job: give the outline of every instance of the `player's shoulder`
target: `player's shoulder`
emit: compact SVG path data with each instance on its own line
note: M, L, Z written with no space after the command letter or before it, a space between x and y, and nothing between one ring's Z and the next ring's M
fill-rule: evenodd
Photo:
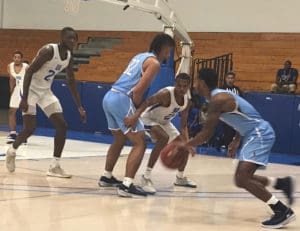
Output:
M47 44L45 45L39 50L38 55L50 59L53 57L54 53L54 48L53 44Z
M210 104L214 103L215 104L223 104L229 101L234 100L234 98L229 92L223 91L221 92L220 92L212 96L210 100Z

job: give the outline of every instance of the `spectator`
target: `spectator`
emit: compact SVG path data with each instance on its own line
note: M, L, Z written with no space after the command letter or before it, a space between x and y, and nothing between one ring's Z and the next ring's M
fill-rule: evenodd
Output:
M277 71L276 82L277 83L272 84L271 88L271 92L276 93L287 93L294 94L296 91L297 86L298 70L294 68L291 67L292 65L291 61L287 60L284 64L284 68Z
M242 90L241 92L240 88L235 85L236 76L235 72L231 71L229 73L228 71L225 75L224 85L221 88L232 92L237 95L241 96L242 94Z
M233 93L237 95L242 96L242 92L239 87L238 88L235 84L236 76L235 72L231 71L225 74L225 77L224 84L221 88L232 92ZM220 145L218 146L221 146L227 149L228 146L231 142L236 133L235 130L228 125L222 122L221 122L223 126L223 136L220 142Z

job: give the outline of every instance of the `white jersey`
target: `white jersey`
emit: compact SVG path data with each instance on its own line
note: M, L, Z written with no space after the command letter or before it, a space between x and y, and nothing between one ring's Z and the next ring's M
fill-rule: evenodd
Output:
M184 97L184 104L181 106L176 102L175 95L174 91L175 87L167 87L160 90L161 91L167 89L170 93L170 104L168 107L164 107L159 104L154 105L147 108L143 114L142 113L141 118L144 122L145 120L145 125L147 125L147 121L151 120L160 124L164 124L168 123L180 112L186 109L188 105L189 98L189 93L185 94Z
M64 70L69 64L71 56L71 52L69 50L68 52L66 60L62 60L59 53L58 44L47 44L42 48L52 46L53 48L53 55L52 59L46 62L38 71L33 74L30 87L33 91L38 92L50 89L55 75L60 72Z
M22 67L19 73L16 73L15 70L14 66L14 62L11 62L9 65L9 70L10 74L14 79L15 77L16 86L14 86L22 91L24 78L26 70L26 69L28 66L28 64L24 63L22 63Z

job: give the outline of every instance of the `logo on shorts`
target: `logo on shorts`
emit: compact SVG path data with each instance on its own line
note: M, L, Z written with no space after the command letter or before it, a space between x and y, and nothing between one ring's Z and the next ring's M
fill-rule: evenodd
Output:
M58 71L61 70L62 66L63 65L58 64L55 69L56 70Z

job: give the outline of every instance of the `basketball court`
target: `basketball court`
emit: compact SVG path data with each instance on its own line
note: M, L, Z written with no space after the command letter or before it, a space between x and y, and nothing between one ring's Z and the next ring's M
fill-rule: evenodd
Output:
M10 145L6 145L7 127L2 127L3 119L0 128L0 230L7 231L117 231L157 231L251 231L268 230L261 227L261 222L269 219L273 211L265 204L246 191L235 186L233 180L233 176L237 164L236 160L222 156L211 155L198 152L195 156L190 158L184 174L197 183L197 188L189 188L174 186L176 171L165 168L159 160L153 170L152 179L158 192L153 195L149 195L145 198L123 198L118 196L116 188L110 187L104 188L98 186L98 180L104 169L107 151L112 141L111 137L105 142L96 136L91 139L84 132L76 139L68 138L62 155L61 164L65 171L73 175L72 179L67 179L45 176L53 156L53 130L49 129L44 133L37 133L28 139L28 145L21 145L17 152L16 171L10 174L5 165L5 154ZM135 0L130 1L118 0L53 0L53 12L58 9L63 11L70 22L79 18L81 12L101 13L97 7L100 1L120 7L122 13L130 7L129 14L139 10L138 16L151 14L164 26L163 31L181 41L181 61L177 64L178 72L190 72L191 67L193 43L186 30L186 26L181 22L167 1ZM300 179L299 161L295 159L294 164L284 164L270 163L266 169L257 171L260 175L278 177L293 175L298 183ZM122 150L121 156L113 173L119 179L123 179L127 157L131 149L129 145ZM135 184L139 185L141 177L144 172L151 149L151 144L147 149L142 163L135 178ZM296 184L295 193L295 203L291 206L297 216L300 212L300 186ZM283 230L300 231L299 219L285 226ZM271 193L287 204L286 198L281 192L271 189ZM1 111L0 120L3 115L7 111ZM3 1L1 12L5 10Z
M51 160L53 139L49 137L33 136L27 146L21 146L16 162L17 166L16 172L11 174L6 171L3 155L0 162L0 209L2 213L0 221L0 227L6 227L2 230L18 231L25 230L31 231L46 230L64 231L69 230L135 230L139 231L162 230L207 230L211 231L218 230L242 231L266 230L260 227L260 222L270 217L271 211L261 202L253 197L246 191L240 190L233 185L232 177L235 167L235 162L229 159L204 155L197 155L190 159L186 173L192 180L196 181L199 186L195 189L189 189L172 186L176 172L165 169L159 161L153 172L153 180L158 190L157 194L140 199L119 198L115 188L98 188L97 181L104 168L106 144L74 140L67 140L62 165L67 172L74 174L71 179L48 178L45 174ZM267 169L259 172L260 174L274 176L293 175L300 181L300 170L297 166L270 164ZM121 179L124 175L125 161L129 149L125 148L115 170L116 176ZM288 225L288 230L299 230L300 222L296 221ZM135 180L138 183L142 173L145 168L146 160L144 160ZM293 208L297 215L300 211L299 202L297 200ZM272 190L278 198L285 200L282 194ZM295 196L300 199L300 190L297 186ZM1 146L3 145L5 133L1 132ZM150 154L148 149L145 158Z

